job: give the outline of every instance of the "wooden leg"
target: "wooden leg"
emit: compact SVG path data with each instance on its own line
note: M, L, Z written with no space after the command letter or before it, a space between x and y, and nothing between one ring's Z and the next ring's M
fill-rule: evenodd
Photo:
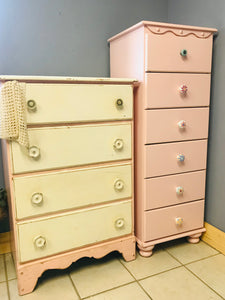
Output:
M203 233L199 233L192 235L187 238L188 242L194 244L199 242L200 241L200 237L202 234Z
M31 267L29 268L25 267L24 269L22 268L18 271L17 276L18 291L19 295L23 295L29 293L31 293L34 289L38 280L38 279L41 275L39 270L38 269L36 273L36 268Z
M153 252L152 251L154 247L154 245L150 246L144 247L138 244L139 252L140 255L144 257L149 257L151 256Z

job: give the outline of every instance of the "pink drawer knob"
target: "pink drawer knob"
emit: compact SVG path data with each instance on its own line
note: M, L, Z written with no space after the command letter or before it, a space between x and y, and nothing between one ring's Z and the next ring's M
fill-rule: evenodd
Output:
M116 139L114 142L113 147L114 145L114 149L118 150L122 150L124 145L123 140L121 139Z
M114 185L114 189L117 191L122 191L124 187L124 182L120 179L119 179L115 181Z
M34 243L37 248L44 248L46 244L46 240L45 237L41 236L38 236L34 238Z
M177 123L177 124L180 129L185 129L186 127L186 121L184 120L182 120Z
M184 192L184 188L182 186L178 186L177 188L176 186L176 194L178 195L182 195Z
M125 223L124 219L122 218L120 218L116 220L115 223L115 227L118 229L122 229L124 227Z
M179 217L176 217L175 220L176 225L181 226L183 223L183 218Z
M177 156L177 160L181 162L183 162L185 160L185 156L182 154L178 154Z
M43 194L41 193L34 193L31 198L31 202L35 205L41 205L43 202Z
M185 95L187 94L188 88L187 86L183 84L183 86L182 84L179 88L180 94Z

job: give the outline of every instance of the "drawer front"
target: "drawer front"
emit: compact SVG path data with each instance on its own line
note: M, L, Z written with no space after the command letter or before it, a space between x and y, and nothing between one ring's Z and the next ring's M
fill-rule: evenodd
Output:
M210 74L200 74L164 73L147 73L146 76L146 101L145 108L161 108L184 107L209 106L210 96Z
M209 108L187 108L185 109L171 109L149 110L145 111L146 115L146 125L147 131L145 144L155 143L168 142L186 140L203 139L208 137L208 128L209 112Z
M147 49L146 58L146 71L150 71L183 72L202 72L211 73L212 44L212 35L208 38L198 38L193 35L184 36L186 37L177 36L170 32L169 32L162 35L149 33L150 34L146 34L147 39L146 42ZM187 52L187 56L182 56L180 53L184 48Z
M29 129L30 144L36 148L31 148L30 154L19 146L19 144L15 142L11 143L12 161L14 174L33 171L43 170L96 163L126 159L130 159L132 154L131 147L131 123L125 123L114 125L110 124L86 126L88 125L78 126L57 127L43 128L35 128ZM39 152L37 158L30 157L35 153Z
M154 178L149 179L145 179L145 210L153 209L172 205L181 204L187 202L206 198L205 197L205 179L206 171L196 171L198 172L185 173L177 175L173 175Z
M207 140L202 140L198 141L193 141L174 143L145 146L145 150L146 152L145 177L152 177L164 175L168 175L178 173L201 170L206 169L207 144ZM179 155L184 155L184 161L179 161L178 158Z
M19 252L20 262L23 262L43 257L98 242L132 233L131 200L91 209L78 211L73 213L52 217L50 218L24 222L17 225L18 234Z
M91 121L113 120L128 119L132 119L133 111L133 95L132 86L124 85L78 84L80 85L72 84L26 84L26 97L27 101L31 100L35 100L35 108L31 110L28 106L27 115L28 124L53 123L84 122ZM118 98L123 101L117 102Z
M146 212L144 216L145 220L144 219L145 225L145 241L149 241L169 236L192 230L201 228L203 227L204 209L204 200L200 200L192 203L189 203L166 208L157 209L152 211Z
M16 213L18 219L56 211L101 203L131 197L132 195L131 183L132 179L132 166L129 164L125 165L118 165L106 167L82 169L69 171L53 172L46 174L39 174L30 176L14 178L15 203Z

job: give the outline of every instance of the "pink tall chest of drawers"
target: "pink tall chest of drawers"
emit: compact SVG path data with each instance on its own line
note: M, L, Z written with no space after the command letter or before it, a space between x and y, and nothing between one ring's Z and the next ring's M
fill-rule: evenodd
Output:
M46 269L66 268L81 257L91 257L100 258L112 251L119 251L127 261L135 259L135 244L133 214L133 92L134 80L101 78L0 76L2 87L8 80L15 80L26 84L26 111L30 146L28 150L24 148L15 141L2 141L5 180L9 201L13 252L17 275L19 294L27 294L33 290L38 279Z
M141 83L136 93L135 108L135 233L141 256L150 256L155 244L186 236L191 243L197 243L204 229L204 205L209 113L212 48L213 34L218 30L214 29L143 21L109 39L110 45L110 59L111 77L136 77Z

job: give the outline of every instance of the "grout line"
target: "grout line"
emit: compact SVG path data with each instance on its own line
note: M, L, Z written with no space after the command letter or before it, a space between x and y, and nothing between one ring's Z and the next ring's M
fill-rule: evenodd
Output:
M8 298L8 300L10 300L10 295L8 281L8 277L6 263L5 255L6 255L5 253L3 258L5 273L6 283Z
M184 265L184 268L188 271L193 275L205 285L216 294L223 299L224 299L222 295L221 295L210 286L202 279L199 277Z
M169 254L169 255L180 263L181 263L182 267L183 267L193 275L195 275L193 276L199 280L211 290L219 296L223 298L221 299L225 299L217 292L199 277L194 273L190 270L188 269L187 265L191 264L192 263L198 262L209 258L212 257L219 255L221 253L218 253L214 255L209 256L195 261L185 264L184 264L181 262L175 257L170 253L169 253L167 249L164 250Z
M71 282L76 294L77 294L79 300L81 300L82 299L76 287L74 282L73 281L71 275L70 277L70 273L68 273L69 278Z
M219 253L215 253L217 254L210 255L206 257L196 260L195 260L191 262L189 262L185 264L183 264L184 266L189 265L196 262L202 261L209 258L219 255L221 254Z
M135 278L135 277L128 268L124 265L120 259L119 260L119 261L122 265L130 274L135 280L135 281L144 292L149 298L149 299L153 300L152 299L150 296L142 286L139 282L138 279Z

